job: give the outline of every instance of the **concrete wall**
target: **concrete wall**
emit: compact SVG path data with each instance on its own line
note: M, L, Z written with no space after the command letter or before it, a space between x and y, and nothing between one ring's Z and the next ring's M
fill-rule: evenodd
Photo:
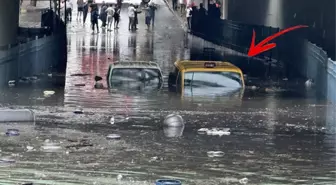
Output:
M298 24L304 24L317 27L323 28L334 29L335 25L335 0L324 0L322 1L310 0L243 0L229 0L228 7L229 11L228 15L228 19L232 20L246 23L251 24L264 25L274 27L278 27L283 28Z
M17 31L19 20L19 8L20 0L1 0L0 11L0 46L5 46L9 44L15 44L16 42L17 35Z
M60 42L61 38L58 36L46 36L48 37L34 39L26 43L20 44L7 50L0 50L0 86L7 85L9 80L16 80L20 77L25 77L43 73L51 72L54 67L62 64L62 57L60 49Z

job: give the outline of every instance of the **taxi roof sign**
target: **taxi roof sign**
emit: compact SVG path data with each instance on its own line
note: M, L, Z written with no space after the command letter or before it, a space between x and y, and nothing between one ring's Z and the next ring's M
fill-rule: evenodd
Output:
M204 65L205 68L212 68L216 67L216 63L214 62L205 62Z

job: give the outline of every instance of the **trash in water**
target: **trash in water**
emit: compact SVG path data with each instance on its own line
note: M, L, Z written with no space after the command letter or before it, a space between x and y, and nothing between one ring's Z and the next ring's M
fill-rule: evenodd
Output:
M34 149L34 147L30 146L26 146L27 150L30 151Z
M184 127L165 127L163 128L164 134L165 136L170 138L177 137L181 137L183 135Z
M31 182L25 182L23 183L18 184L20 185L33 185L33 183Z
M231 133L231 132L230 128L212 128L210 129L206 128L202 128L198 130L199 135L200 134L215 135L221 136L226 135L230 135Z
M181 181L177 180L163 179L159 179L161 180L156 180L156 185L182 185Z
M158 158L157 156L154 157L152 157L149 161L149 162L153 162L159 159Z
M108 139L119 139L122 137L120 135L116 134L110 134L105 137Z
M46 76L51 77L52 77L52 74L51 73Z
M183 118L179 115L175 114L171 114L167 116L166 115L164 122L164 126L169 127L184 127L184 122Z
M8 82L8 86L10 87L14 87L15 85L15 80L11 80L9 81Z
M245 184L244 185L248 183L248 179L247 178L243 178L239 180L240 185L241 184Z
M17 129L7 129L6 135L9 136L16 136L20 135L19 132L19 130Z
M113 124L115 123L115 120L113 115L110 120L110 123Z
M117 179L119 181L124 177L120 174L118 174Z
M209 130L206 128L202 128L198 130L198 133L201 134L207 134L205 133Z
M55 94L55 91L45 91L43 92L45 97L48 97Z
M96 82L94 86L94 88L99 89L104 89L104 85L102 83L98 82Z
M62 149L60 148L63 148L55 143L50 143L50 140L47 139L42 147L40 147L44 150L51 151Z
M85 86L85 84L75 84L75 86Z
M74 112L76 114L83 114L83 109L79 107L78 106Z
M220 157L224 156L224 152L220 151L208 151L207 153L208 157Z
M16 162L13 158L9 157L4 157L0 159L0 162L5 163L15 163Z

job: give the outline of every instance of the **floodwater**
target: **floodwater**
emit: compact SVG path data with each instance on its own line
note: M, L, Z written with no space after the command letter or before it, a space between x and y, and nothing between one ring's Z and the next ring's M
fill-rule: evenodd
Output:
M241 184L244 177L248 179L247 184L335 184L335 117L336 107L316 98L314 89L305 89L303 83L293 80L283 80L271 83L248 77L247 83L258 87L267 86L257 89L246 88L243 92L229 96L183 97L167 91L167 85L160 91L150 93L110 91L105 89L94 89L94 75L105 76L109 64L115 61L151 60L158 63L167 77L175 60L181 58L190 58L190 52L186 36L175 18L162 2L157 16L156 28L152 31L146 31L142 14L139 18L139 30L135 33L128 33L126 10L122 9L122 18L119 30L109 33L91 34L89 22L84 26L74 21L68 25L68 61L65 88L52 82L62 79L62 75L41 78L39 82L2 90L0 102L3 107L34 109L37 119L36 123L0 123L0 132L5 133L7 129L15 128L20 130L20 136L0 136L0 184L15 184L28 181L38 184L58 184L63 185L86 184L108 185L115 184L154 184L155 180L161 178L180 179L184 184L201 185ZM172 113L178 113L184 118L185 126L183 130L162 127L164 117ZM219 136L199 134L199 128L230 128L230 134ZM207 156L207 151L223 151L223 156L213 157ZM110 140L105 137L109 134L120 134L121 140ZM43 95L44 90L52 90L56 93L48 98ZM83 114L74 114L77 107L83 108ZM182 137L169 137L182 132ZM113 125L110 121L112 115L116 119Z

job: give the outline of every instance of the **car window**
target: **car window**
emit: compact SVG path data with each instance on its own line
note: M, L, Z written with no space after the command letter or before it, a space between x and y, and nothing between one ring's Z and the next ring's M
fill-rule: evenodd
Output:
M150 88L150 87L154 88L161 87L162 81L162 77L160 71L157 69L134 68L133 68L115 68L113 70L109 80L110 86L114 88L123 87L146 88L146 87Z
M242 80L240 74L235 72L186 72L184 76L184 87L242 87Z

